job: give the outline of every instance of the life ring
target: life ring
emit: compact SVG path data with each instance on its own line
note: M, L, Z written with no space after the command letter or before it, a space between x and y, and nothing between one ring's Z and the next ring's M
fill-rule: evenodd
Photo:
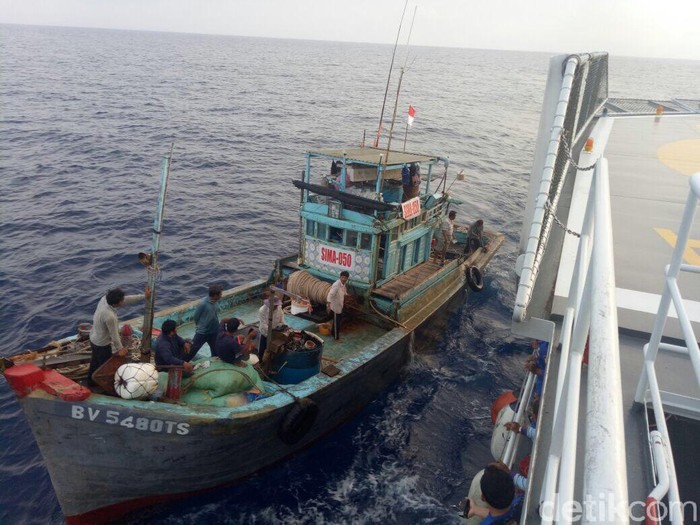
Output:
M483 291L483 278L480 270L475 266L469 266L466 271L466 277L467 283L470 289L476 292Z
M501 411L505 406L517 401L517 398L512 391L507 391L500 395L493 404L491 410L491 415L492 423L495 424Z
M490 446L491 454L495 461L501 460L501 454L503 453L506 443L511 432L506 429L506 424L514 420L515 413L510 404L506 404L500 411L494 424Z
M484 506L482 499L482 495L480 483L485 470L480 470L474 477L471 482L468 497L478 506ZM466 520L465 525L479 525L483 519L478 514L476 514Z
M287 444L294 444L301 440L306 435L313 425L320 409L315 402L307 398L303 398L296 401L294 405L283 419L280 425L278 434L281 440Z

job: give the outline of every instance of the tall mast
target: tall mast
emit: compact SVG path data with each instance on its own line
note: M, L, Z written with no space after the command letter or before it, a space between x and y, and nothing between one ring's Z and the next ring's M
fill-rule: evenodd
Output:
M381 134L382 133L383 119L387 98L393 66L397 47L402 25L403 20L407 6L409 0L406 0L402 14L392 55L388 77L383 101L377 133L373 146L378 147Z
M408 58L408 49L407 49L404 64L401 68L400 76L397 88L395 103L387 144L386 153L384 157L384 166L386 167L388 160L395 121L396 117L402 81ZM407 48L409 44L414 21L417 10L417 5L414 9L413 17L406 44ZM383 185L383 178L382 180L382 187Z
M140 358L141 362L149 362L151 350L151 335L153 327L154 309L156 293L156 279L158 271L158 260L160 240L164 218L165 201L167 189L167 185L170 172L170 165L172 154L174 144L172 144L170 153L163 157L160 184L160 189L152 233L152 244L150 258L150 262L147 266L148 278L148 286L151 291L150 297L146 301L143 325L142 329L143 335L141 343L141 351Z

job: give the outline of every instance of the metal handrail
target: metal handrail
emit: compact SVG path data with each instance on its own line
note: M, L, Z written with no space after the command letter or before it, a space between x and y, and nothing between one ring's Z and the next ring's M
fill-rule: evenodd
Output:
M699 267L681 263L690 235L690 231L700 199L700 172L690 176L690 188L676 242L669 265L665 269L665 286L660 302L649 343L644 346L644 366L636 389L635 402L646 404L647 391L651 398L655 419L664 443L669 480L668 493L670 522L674 525L684 524L682 513L674 460L655 368L655 364L659 349L664 349L667 345L660 343L672 300L685 339L686 347L698 384L700 385L700 352L678 285L678 277L681 271L700 273Z
M588 396L583 497L622 508L627 506L628 497L626 476L619 477L619 472L626 472L618 331L616 310L612 234L607 159L599 159L595 169L580 243L561 335L562 349L553 425L561 432L554 432L547 460L541 503L550 510L549 516L543 516L542 523L571 524L575 518L571 513L577 468L577 451L582 359L588 337L590 358L588 381ZM605 512L613 519L608 523L620 523L613 512Z

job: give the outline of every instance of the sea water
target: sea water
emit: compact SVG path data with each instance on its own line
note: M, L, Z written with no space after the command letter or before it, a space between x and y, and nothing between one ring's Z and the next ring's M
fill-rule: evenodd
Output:
M296 253L299 225L296 213L300 196L291 183L303 170L306 149L370 144L377 130L392 48L386 45L21 26L0 26L0 342L0 356L16 353L77 332L78 324L90 321L97 302L108 288L121 285L128 293L139 293L147 279L135 255L149 249L162 156L174 148L161 251L157 304L164 307L205 296L209 283L232 287L269 274L275 256ZM467 493L471 477L489 461L490 403L504 390L518 387L528 345L510 335L510 315L515 292L513 269L550 54L416 47L399 50L399 64L408 56L391 147L422 153L437 153L450 157L447 186L464 203L456 206L458 222L479 219L506 234L506 242L486 271L484 292L471 295L439 319L398 382L344 427L295 457L239 485L137 513L129 523L257 523L264 524L369 523L460 523L451 506ZM0 523L62 523L62 515L42 459L18 405L4 378L0 382ZM610 57L610 96L699 98L700 62ZM406 134L405 118L409 103L416 109L415 123ZM396 94L391 88L385 125L389 129ZM123 320L142 313L134 308L119 313ZM462 169L466 180L453 182Z

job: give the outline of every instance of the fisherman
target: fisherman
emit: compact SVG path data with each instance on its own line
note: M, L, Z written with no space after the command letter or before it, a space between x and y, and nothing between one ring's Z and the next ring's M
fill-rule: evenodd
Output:
M257 336L257 332L254 327L250 327L246 336L236 336L236 332L243 323L240 319L234 318L224 319L221 323L221 330L219 331L216 344L218 357L223 361L237 366L244 367L245 365L242 361L246 360L254 348L254 341Z
M146 299L150 298L151 290L146 286L144 294L131 295L127 296L121 288L110 289L100 300L93 316L93 325L89 335L92 354L88 372L87 381L88 387L97 385L92 378L93 373L111 357L113 349L117 350L117 355L123 357L128 354L128 348L123 345L119 334L117 308L128 305L135 304Z
M196 328L191 349L185 355L184 360L191 361L205 342L209 345L212 357L216 355L216 343L219 327L218 313L216 304L222 297L222 288L217 285L209 286L208 296L202 300L195 310L193 318L196 324Z
M408 200L414 197L418 196L421 182L420 173L420 165L417 163L413 163L408 166L408 178L405 177L403 169L402 172L402 181L405 200Z
M258 350L258 356L261 363L263 358L264 353L267 348L267 336L269 328L270 311L269 307L271 300L273 305L272 314L272 326L273 330L277 330L285 326L284 314L282 308L282 301L272 293L268 293L259 310L259 324L260 338Z
M450 245L455 242L454 231L454 222L456 218L456 211L453 210L449 212L447 220L444 220L441 226L438 236L438 243L437 247L438 255L438 264L443 267L444 264L447 250Z
M478 505L476 501L469 498L469 512L467 517L478 516L483 518L481 525L490 525L512 523L518 523L522 507L522 495L515 496L515 487L507 469L502 463L492 463L486 468L480 481L480 486L482 494L481 500L486 507Z
M186 372L191 372L194 367L190 362L184 360L183 358L189 351L191 346L191 342L184 339L177 334L177 325L175 321L170 319L163 322L161 329L161 333L156 342L155 351L155 361L157 367L164 366L182 366Z
M342 271L338 280L333 283L327 295L327 307L329 311L333 312L333 336L336 342L340 342L340 331L343 314L344 301L347 294L346 284L349 279L349 271Z
M490 241L488 237L484 235L484 223L482 219L478 219L470 226L469 230L467 243L465 247L465 251L467 255L472 253L480 249L484 252L488 251L489 243Z
M404 202L409 199L412 191L411 176L409 165L405 164L402 169L402 179L403 193L403 197L402 201Z

